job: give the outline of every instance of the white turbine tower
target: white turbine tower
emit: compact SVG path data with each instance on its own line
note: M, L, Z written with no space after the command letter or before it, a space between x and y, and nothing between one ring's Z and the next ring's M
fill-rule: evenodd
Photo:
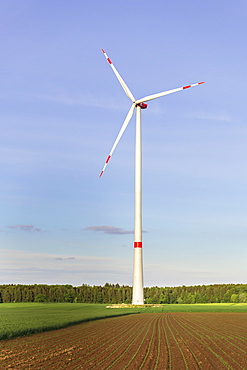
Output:
M142 151L141 128L141 109L146 109L147 105L145 102L170 94L196 86L205 83L201 82L167 91L147 96L141 99L136 100L128 87L118 72L110 59L104 50L102 49L106 59L110 65L117 78L124 90L127 96L132 102L132 104L118 135L107 158L103 168L100 174L100 178L102 176L109 162L118 143L131 119L135 110L136 110L136 133L135 156L135 199L134 222L134 262L133 285L132 305L140 305L144 304L143 285L143 273L142 250Z

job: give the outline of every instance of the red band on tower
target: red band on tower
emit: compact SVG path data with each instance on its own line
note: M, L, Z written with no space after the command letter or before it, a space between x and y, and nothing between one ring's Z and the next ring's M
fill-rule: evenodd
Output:
M142 242L134 242L134 248L142 248Z

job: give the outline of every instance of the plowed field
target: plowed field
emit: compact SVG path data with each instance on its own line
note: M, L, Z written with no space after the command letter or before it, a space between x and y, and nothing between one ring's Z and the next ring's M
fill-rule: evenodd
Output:
M191 369L230 369L234 370L247 369L247 314L243 313L152 313L150 314L139 314L100 320L86 323L60 330L9 340L1 341L0 362L1 369L106 369L133 369L137 370L142 369L172 369L176 370Z

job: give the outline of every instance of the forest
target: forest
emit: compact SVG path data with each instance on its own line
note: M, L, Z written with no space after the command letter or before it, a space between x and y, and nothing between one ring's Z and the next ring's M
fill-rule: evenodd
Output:
M99 303L105 304L126 303L131 303L132 291L132 287L123 285L106 283L104 286L91 286L86 284L76 287L69 285L43 285L39 284L29 285L15 285L11 284L7 285L0 285L0 303L21 302L44 302ZM183 286L177 287L145 287L144 290L145 303L150 304L183 304L206 303L247 303L247 285L243 284L216 284L212 285Z

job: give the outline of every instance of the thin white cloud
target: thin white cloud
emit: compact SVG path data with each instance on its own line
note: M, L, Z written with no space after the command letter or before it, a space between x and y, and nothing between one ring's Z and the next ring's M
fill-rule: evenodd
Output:
M226 112L214 112L214 113L198 111L198 112L191 113L185 116L189 118L201 119L208 120L219 121L230 122L231 120L231 119L230 115Z
M133 234L134 232L133 230L129 231L130 230L124 230L124 229L111 226L90 226L92 227L87 227L84 229L82 230L95 231L99 232L100 231L105 233L106 234L116 234L120 235L127 234Z
M0 279L3 284L18 284L16 283L27 284L41 283L48 284L65 284L80 285L84 283L91 284L103 284L108 281L113 282L124 281L129 284L131 283L132 262L122 258L98 256L70 256L55 254L41 253L37 253L20 250L12 250L0 249L0 258L1 264L0 275Z
M61 261L72 260L76 260L76 258L74 257L68 257L64 258L60 257L55 257L54 260Z
M17 230L30 232L33 231L37 232L44 231L40 228L34 227L34 225L25 225L19 224L21 225L16 225L8 226L8 228Z
M99 96L92 94L88 93L73 95L73 96L68 93L64 91L60 90L55 92L40 94L35 97L40 99L73 106L74 105L78 105L99 108L104 108L118 110L126 110L121 100L121 103L115 98L111 96L107 96L103 95L99 97Z

